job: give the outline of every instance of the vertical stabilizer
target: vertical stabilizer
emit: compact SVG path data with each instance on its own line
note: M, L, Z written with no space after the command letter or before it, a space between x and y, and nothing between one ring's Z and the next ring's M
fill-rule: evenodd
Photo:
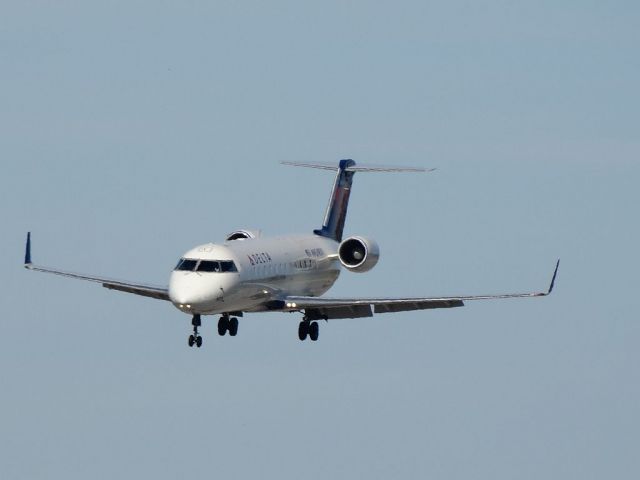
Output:
M315 234L329 238L340 242L342 238L346 217L353 178L356 172L348 168L356 166L356 162L350 159L344 159L339 162L338 170L327 208L322 228L318 230L313 230Z
M351 159L342 159L338 165L325 163L295 162L281 162L286 165L336 171L337 173L327 208L322 228L314 231L315 234L329 238L341 243L344 228L353 178L356 172L420 172L433 171L433 169L426 170L424 168L412 167L370 165L362 165L356 166L356 162Z

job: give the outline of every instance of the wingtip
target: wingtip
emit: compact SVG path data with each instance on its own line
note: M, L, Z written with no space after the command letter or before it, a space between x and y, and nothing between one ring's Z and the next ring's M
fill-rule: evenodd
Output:
M32 264L31 257L31 232L28 232L27 235L26 246L25 251L24 266L27 267L31 265Z
M558 259L556 264L553 276L547 294L548 296L551 292L552 293L557 275L559 267L560 261L560 259Z

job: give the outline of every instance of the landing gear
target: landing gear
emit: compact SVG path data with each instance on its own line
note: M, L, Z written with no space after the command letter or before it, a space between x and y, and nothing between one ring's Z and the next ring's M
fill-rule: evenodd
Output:
M224 316L220 318L218 324L218 333L220 336L224 336L228 328L229 318Z
M235 336L237 335L239 323L237 318L233 317L229 320L229 326L228 330L230 336Z
M218 324L218 334L223 337L228 331L230 336L235 336L237 335L239 323L237 317L230 317L226 315L220 317Z
M309 337L312 341L316 341L318 340L319 332L319 324L316 322L312 322L309 326Z
M223 336L228 332L230 336L237 336L239 324L237 317L230 317L226 314L219 318L218 327L218 335ZM188 338L188 343L189 347L193 347L194 345L198 348L202 346L203 341L202 337L198 333L198 329L201 325L201 316L198 314L194 314L192 319L193 333Z
M317 341L319 336L319 326L317 322L310 322L304 319L299 325L298 332L298 336L301 341L303 341L308 337L313 341Z
M199 349L202 345L202 337L198 333L198 327L201 326L201 318L199 314L195 314L192 320L193 330L193 334L188 337L188 343L189 347L193 347L194 343Z
M309 323L308 322L302 321L299 325L298 332L298 336L301 341L303 341L307 338L308 332Z

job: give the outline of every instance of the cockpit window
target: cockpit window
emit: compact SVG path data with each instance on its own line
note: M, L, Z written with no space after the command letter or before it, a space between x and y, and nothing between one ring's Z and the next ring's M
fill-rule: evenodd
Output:
M220 263L222 272L237 272L236 264L232 261L221 261Z
M183 271L212 272L216 273L223 272L238 272L237 268L234 262L229 260L225 261L188 259L181 258L174 270Z
M175 270L186 271L194 271L197 264L197 260L189 259L184 259L184 258L179 261L177 266L176 266Z
M197 268L197 271L202 272L220 272L221 268L220 267L220 262L217 261L201 260Z

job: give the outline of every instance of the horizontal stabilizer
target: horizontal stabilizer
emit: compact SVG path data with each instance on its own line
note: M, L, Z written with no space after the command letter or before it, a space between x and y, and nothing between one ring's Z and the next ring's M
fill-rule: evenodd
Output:
M349 166L343 169L344 171L351 172L429 172L436 169L427 169L419 167L393 166L373 165L359 164L357 165ZM326 170L337 171L341 168L334 163L326 163L318 162L320 163L300 162L280 162L284 165L319 169Z

